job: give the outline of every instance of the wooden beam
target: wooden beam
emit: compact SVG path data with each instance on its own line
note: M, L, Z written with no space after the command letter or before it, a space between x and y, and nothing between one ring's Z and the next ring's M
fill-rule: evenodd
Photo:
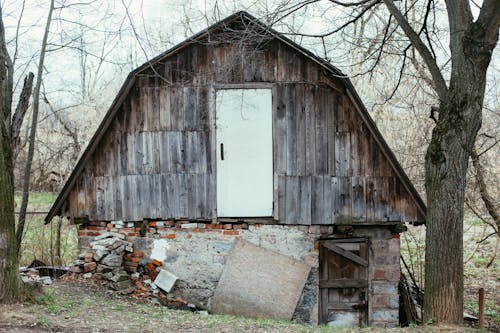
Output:
M349 251L347 251L336 245L331 241L323 241L321 244L326 248L338 254L347 258L356 263L365 267L369 266L368 265L368 261L364 259L353 253Z
M361 279L330 279L328 280L319 280L319 288L365 288L369 285L368 284L367 280Z

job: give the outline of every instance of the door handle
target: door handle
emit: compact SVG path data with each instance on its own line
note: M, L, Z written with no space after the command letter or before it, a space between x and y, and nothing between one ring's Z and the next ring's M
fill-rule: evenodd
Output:
M221 160L224 160L224 146L222 142L220 145L220 152Z

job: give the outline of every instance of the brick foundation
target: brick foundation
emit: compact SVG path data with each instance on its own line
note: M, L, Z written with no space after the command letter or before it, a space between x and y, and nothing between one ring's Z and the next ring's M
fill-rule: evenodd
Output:
M240 238L262 247L308 263L312 268L295 312L294 319L305 323L316 324L318 319L318 240L329 237L335 237L333 226L321 226L277 225L237 223L216 224L187 221L119 222L92 222L84 226L80 226L79 235L79 247L86 248L91 238L106 231L114 231L125 235L127 240L134 243L134 249L144 251L144 262L155 258L163 263L163 267L180 278L171 293L203 308L210 309L211 299L223 269L226 258L231 251L234 240ZM398 286L400 268L399 263L399 238L390 233L389 228L379 227L354 227L352 237L364 237L368 239L369 249L369 281L368 300L369 324L375 326L393 327L398 325L398 309L399 305Z

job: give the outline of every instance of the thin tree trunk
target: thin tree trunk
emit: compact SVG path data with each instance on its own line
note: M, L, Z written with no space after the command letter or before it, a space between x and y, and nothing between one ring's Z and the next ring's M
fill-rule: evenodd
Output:
M61 235L62 221L62 217L59 217L58 222L57 220L56 235L56 261L57 265L61 266L62 265L61 252Z
M2 17L3 12L0 6L0 116L0 303L8 303L17 300L19 296L20 281L19 277L17 252L15 246L15 229L14 206L14 183L11 134L10 122L11 118L11 104L5 103L7 95L12 94L8 90L9 85L8 76L12 76L11 72L7 73L7 68L8 56L6 47L4 26Z
M30 132L28 152L24 174L23 185L22 198L19 216L18 227L16 233L16 247L19 254L20 252L22 239L23 235L29 196L29 190L31 169L34 152L34 148L37 124L38 120L39 101L41 84L44 65L45 53L50 26L52 18L52 14L54 7L54 0L51 0L49 11L46 23L45 30L40 53L36 83L33 96L34 97L33 106L32 122Z
M31 71L25 78L21 94L15 111L13 117L11 130L13 157L13 163L15 164L16 159L20 149L20 139L21 129L24 118L29 106L29 100L32 92L32 88L33 84L34 75Z

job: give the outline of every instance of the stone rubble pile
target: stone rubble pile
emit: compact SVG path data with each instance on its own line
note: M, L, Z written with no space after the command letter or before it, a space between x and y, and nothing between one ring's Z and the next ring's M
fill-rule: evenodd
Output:
M138 267L131 262L126 261L126 265L123 265L124 261L124 256L133 252L133 244L125 240L125 235L113 232L106 232L94 238L90 245L90 250L79 255L78 260L74 262L73 272L78 273L83 273L83 278L93 278L100 281L102 285L107 285L112 289L125 293L131 293L135 290L130 280L130 276L126 270L133 271Z
M133 243L126 241L123 234L111 231L96 236L90 244L89 250L80 254L78 259L73 263L72 272L82 274L84 278L94 280L101 285L106 285L120 293L129 294L138 299L149 299L170 307L194 309L194 306L181 299L172 297L169 293L177 280L176 276L164 269L161 261L155 259L147 260L143 251L139 250L134 250Z

